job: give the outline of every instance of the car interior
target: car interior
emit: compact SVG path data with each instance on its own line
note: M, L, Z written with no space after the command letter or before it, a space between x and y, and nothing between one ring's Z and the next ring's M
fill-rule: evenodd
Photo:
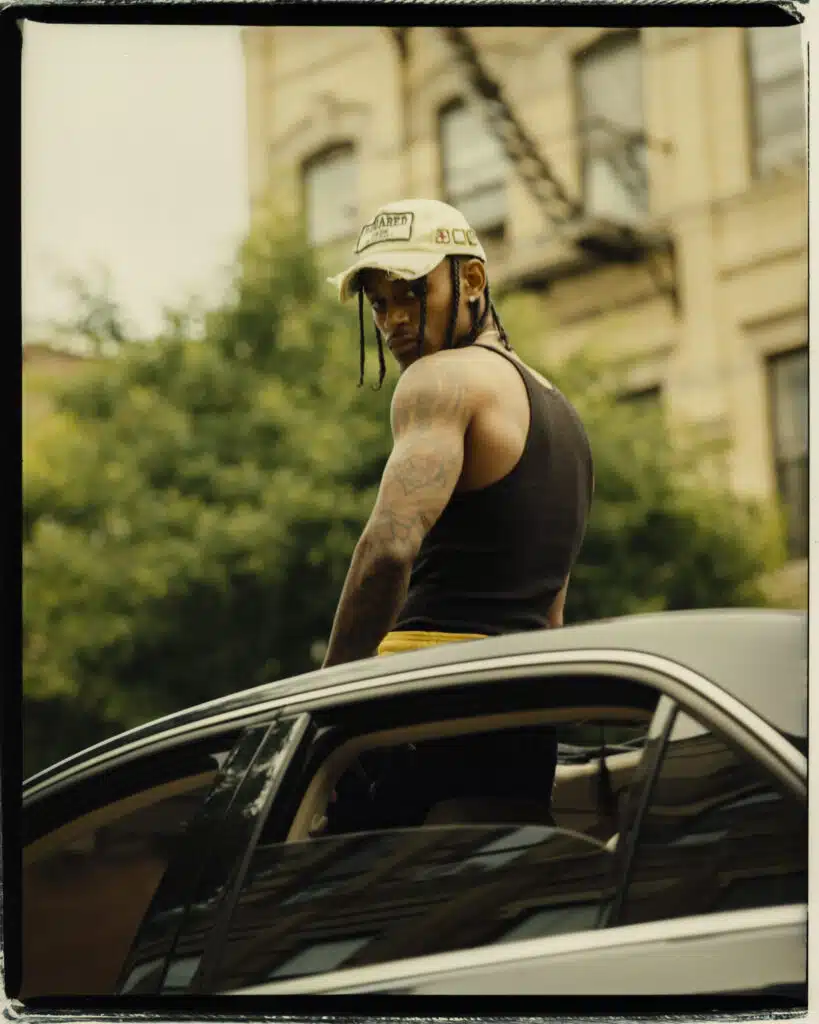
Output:
M175 845L181 841L185 826L210 789L219 772L214 757L205 771L205 760L191 756L189 768L185 763L168 771L172 775L181 770L181 777L163 777L163 768L150 769L157 776L151 781L123 770L121 785L110 775L108 802L95 806L95 787L90 787L87 800L77 793L62 798L59 794L29 816L29 836L22 855L23 972L21 998L44 993L51 995L113 993L120 968L147 908L162 879ZM69 806L76 816L55 828L52 823L67 815ZM66 927L53 927L53 921L66 921Z
M598 705L523 711L455 718L366 733L346 739L318 765L293 819L287 838L289 842L352 832L417 827L512 823L553 825L581 833L614 847L619 825L619 802L639 761L642 739L647 732L653 711L643 708Z

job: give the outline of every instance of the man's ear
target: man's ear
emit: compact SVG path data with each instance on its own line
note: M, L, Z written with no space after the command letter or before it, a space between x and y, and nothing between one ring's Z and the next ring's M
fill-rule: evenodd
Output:
M471 258L462 265L462 277L464 285L464 291L468 299L476 298L482 294L486 288L487 278L486 269L482 260L475 258Z

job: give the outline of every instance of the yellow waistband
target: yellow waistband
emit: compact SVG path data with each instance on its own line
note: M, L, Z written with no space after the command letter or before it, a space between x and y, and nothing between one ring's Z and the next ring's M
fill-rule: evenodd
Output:
M404 632L391 632L386 635L379 646L378 651L378 656L400 653L429 647L444 643L464 641L486 638L484 634L467 634L430 631L408 631Z

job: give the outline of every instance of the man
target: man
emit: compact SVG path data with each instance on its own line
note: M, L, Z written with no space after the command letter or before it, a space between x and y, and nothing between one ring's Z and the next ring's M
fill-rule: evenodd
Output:
M569 578L583 538L593 490L593 466L589 442L577 413L556 387L525 365L513 352L490 297L485 251L463 216L449 204L417 198L384 206L360 232L354 264L334 279L342 301L358 293L362 382L364 371L364 303L371 305L383 381L385 344L397 362L400 375L392 400L391 419L394 442L372 513L355 550L336 613L324 666L446 642L562 625Z

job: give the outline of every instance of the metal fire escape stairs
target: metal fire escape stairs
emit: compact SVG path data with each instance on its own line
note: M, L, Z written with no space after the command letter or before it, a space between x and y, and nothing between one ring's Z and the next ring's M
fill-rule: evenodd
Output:
M678 305L673 266L673 249L669 238L664 233L643 231L632 225L614 222L609 219L589 217L581 202L571 196L521 121L503 90L485 65L467 29L460 27L442 27L438 30L444 35L467 83L471 94L482 110L488 125L501 145L510 164L520 176L541 208L551 229L578 257L576 262L586 267L614 262L629 263L645 262L658 291L669 295L676 310ZM407 54L407 28L392 29L403 57ZM669 256L670 272L662 273L656 258ZM538 284L548 284L547 273L538 280Z

